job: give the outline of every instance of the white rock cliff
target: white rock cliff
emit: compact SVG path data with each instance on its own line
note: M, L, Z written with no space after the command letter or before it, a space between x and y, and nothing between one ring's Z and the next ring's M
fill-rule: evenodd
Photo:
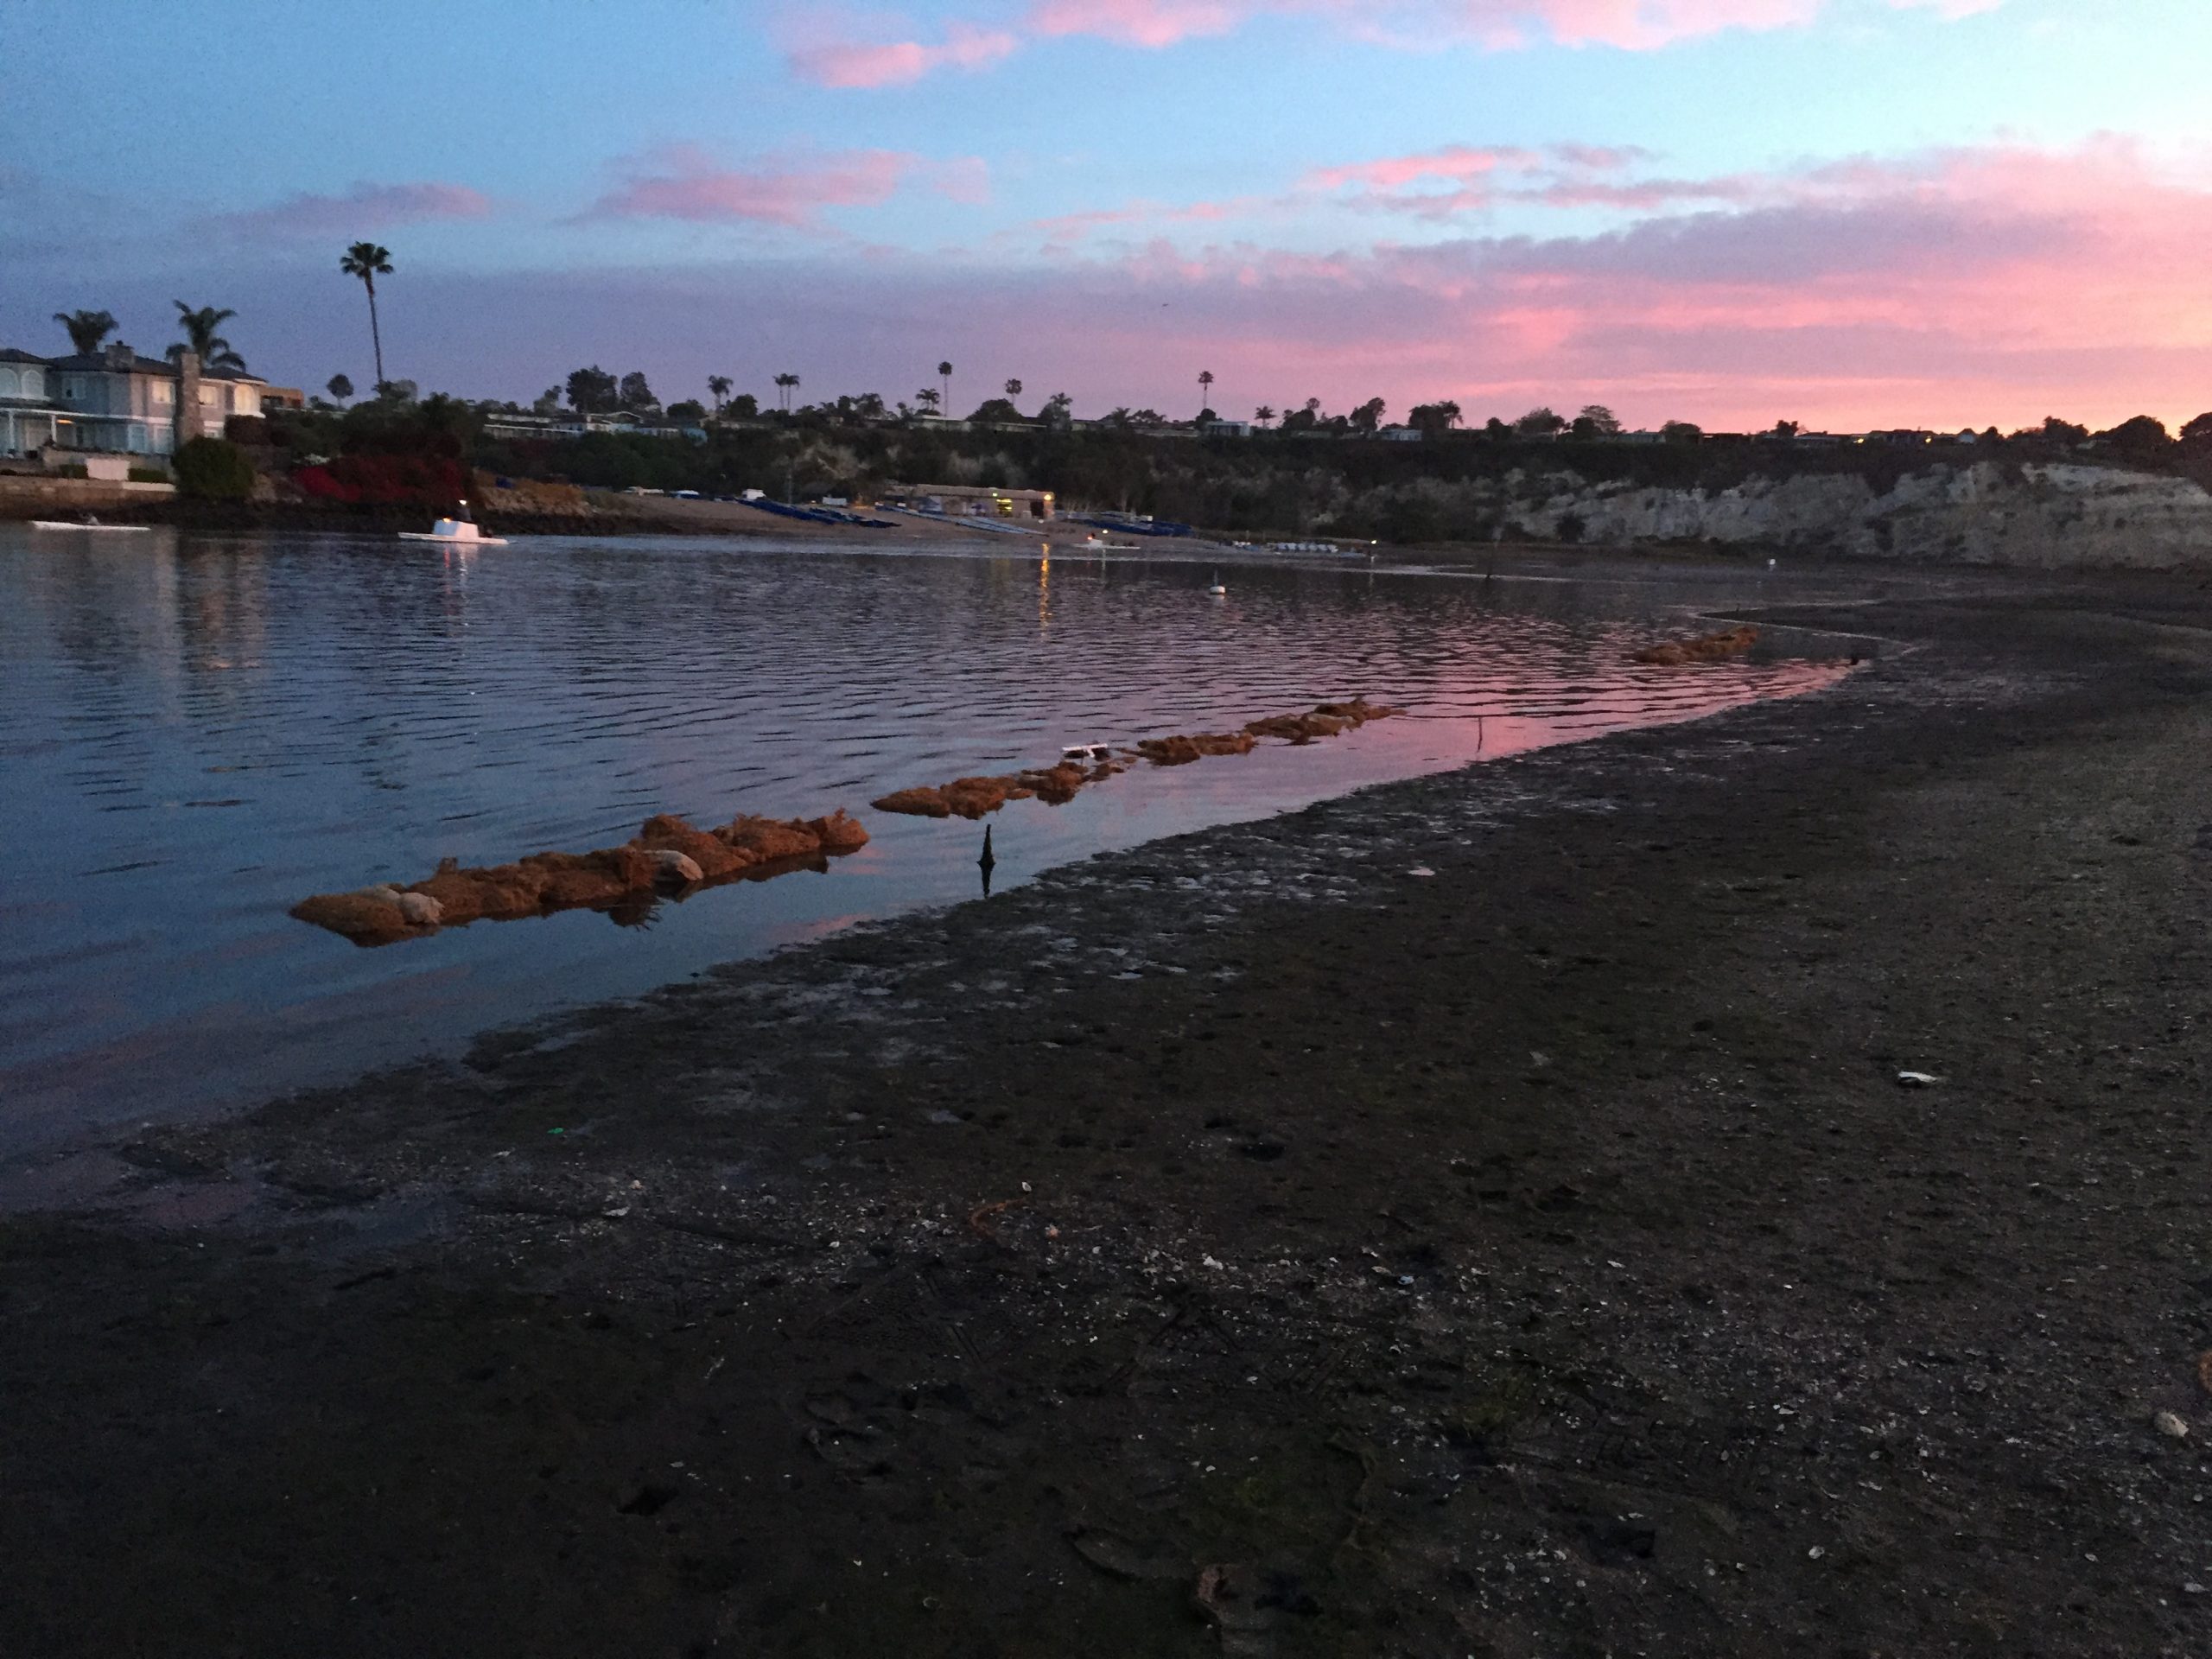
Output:
M1961 467L1942 465L1904 477L1885 494L1854 475L1801 475L1777 480L1758 478L1717 493L1582 484L1570 475L1538 481L1555 491L1539 502L1516 501L1510 519L1523 534L1551 539L1566 521L1579 520L1583 542L1603 544L1692 541L1923 562L2052 568L2212 566L2212 494L2190 480L2077 465L2032 465L2015 469L1985 462Z

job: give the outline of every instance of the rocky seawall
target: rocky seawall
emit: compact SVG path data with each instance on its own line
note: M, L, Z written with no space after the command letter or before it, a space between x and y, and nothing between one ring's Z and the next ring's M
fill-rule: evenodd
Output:
M1700 543L1914 562L2044 569L2212 567L2212 493L2184 478L2071 464L2010 466L1985 462L1910 473L1885 490L1863 476L1834 474L1752 479L1717 492L1586 484L1569 474L1527 483L1549 492L1532 500L1526 492L1508 511L1510 524L1529 537L1601 543Z

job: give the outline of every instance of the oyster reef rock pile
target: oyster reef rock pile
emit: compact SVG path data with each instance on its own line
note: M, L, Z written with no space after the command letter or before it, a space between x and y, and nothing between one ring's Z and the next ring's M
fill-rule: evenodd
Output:
M1127 769L1128 760L1109 760L1086 766L1067 760L1050 768L1005 775L962 778L943 785L918 786L896 791L871 803L880 811L943 818L955 815L973 820L997 810L1009 800L1039 798L1050 804L1065 804L1086 784L1099 782ZM1182 734L1139 741L1131 753L1160 766L1185 765L1205 757L1249 753L1261 737L1278 737L1297 744L1351 730L1369 721L1404 714L1403 709L1355 698L1347 702L1321 703L1311 713L1278 715L1254 721L1236 733Z
M1749 652L1759 637L1758 628L1743 625L1736 628L1684 641L1668 641L1637 652L1632 659L1639 664L1670 666L1726 659Z
M366 945L380 945L480 919L512 920L565 909L608 905L632 896L790 868L856 850L869 840L865 829L841 809L825 818L783 820L742 815L717 829L702 831L678 817L661 814L648 820L639 836L623 845L581 854L544 852L500 866L464 868L447 859L431 877L407 887L383 885L346 893L314 895L293 907L290 915Z

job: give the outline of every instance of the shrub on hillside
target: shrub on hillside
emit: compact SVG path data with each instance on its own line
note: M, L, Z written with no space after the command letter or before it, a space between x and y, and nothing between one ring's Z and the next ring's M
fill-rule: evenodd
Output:
M202 437L190 440L177 450L173 459L173 470L181 494L200 499L244 500L251 495L256 477L252 465L240 448L226 440Z
M457 460L428 454L362 454L343 455L325 464L303 467L294 472L293 481L308 497L349 504L412 505L442 509L467 496L467 472Z

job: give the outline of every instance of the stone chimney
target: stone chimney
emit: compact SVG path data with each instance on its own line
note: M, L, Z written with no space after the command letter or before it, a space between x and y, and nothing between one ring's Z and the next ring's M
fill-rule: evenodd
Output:
M200 362L196 354L188 351L178 354L175 442L177 447L205 435L200 399Z
M104 365L111 371L128 372L136 361L135 350L127 344L118 341L108 343L104 349Z

